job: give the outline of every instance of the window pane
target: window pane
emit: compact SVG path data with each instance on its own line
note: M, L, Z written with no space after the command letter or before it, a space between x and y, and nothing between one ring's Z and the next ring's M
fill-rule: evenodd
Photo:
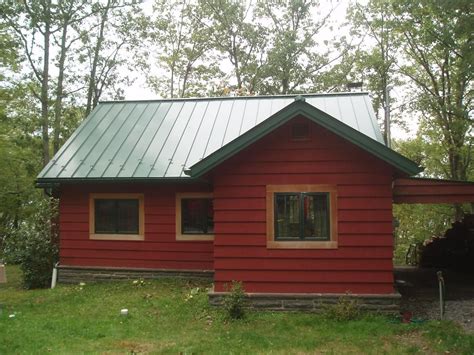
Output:
M95 199L95 233L100 234L139 234L139 201L135 199Z
M139 204L138 200L117 200L117 233L122 234L139 234Z
M328 194L304 194L304 210L303 214L304 222L304 239L329 239L329 222L328 199Z
M95 233L116 233L116 227L115 222L116 218L115 207L115 200L97 199L95 201Z
M193 199L181 199L182 234L214 234L213 208L213 203L212 199L202 198L197 198Z
M300 239L300 194L275 194L275 239Z

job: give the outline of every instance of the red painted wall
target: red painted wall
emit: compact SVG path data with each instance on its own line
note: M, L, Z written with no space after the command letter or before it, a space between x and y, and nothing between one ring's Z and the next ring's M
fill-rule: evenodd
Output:
M213 270L213 242L206 242L176 241L175 224L175 202L176 192L199 191L209 191L209 187L185 184L180 186L169 184L161 185L147 184L119 185L115 184L79 185L62 185L60 196L60 263L64 265L77 266L152 268L205 270ZM145 227L145 241L89 240L89 194L99 192L131 192L144 193Z
M317 293L346 293L384 294L393 292L392 256L393 252L392 223L392 167L316 124L310 122L310 141L290 141L290 124L305 118L296 118L216 168L210 176L214 185L215 231L214 251L215 291L225 291L225 285L233 280L243 281L246 292ZM266 249L265 193L267 184L336 184L338 193L338 249Z

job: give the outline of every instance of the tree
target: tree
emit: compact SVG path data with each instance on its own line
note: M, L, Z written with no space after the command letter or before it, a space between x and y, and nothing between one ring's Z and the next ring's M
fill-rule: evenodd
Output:
M473 27L472 14L472 5L471 1L442 2L434 0L425 0L415 3L404 0L393 1L392 10L396 17L394 28L399 38L404 44L404 52L410 63L400 66L401 73L408 77L416 88L416 101L412 106L422 113L422 124L433 134L437 134L447 160L446 178L458 180L467 180L471 169L473 150L473 119L472 119L474 44L472 40ZM456 218L462 217L462 209L456 206Z
M315 21L314 13L318 7L318 2L313 0L293 0L278 2L258 2L258 12L264 19L270 23L268 30L271 44L267 54L267 61L265 68L263 89L264 93L279 94L287 94L306 91L312 85L312 78L328 67L331 63L328 50L322 51L321 47L317 47L315 39L320 31L326 26L333 9L331 9L319 19Z
M0 154L2 158L0 162L0 198L2 202L0 206L0 246L15 233L23 221L33 213L32 202L41 198L41 192L34 187L34 180L37 172L42 167L42 158L40 153L42 144L41 137L35 136L35 132L38 132L41 126L41 112L36 103L36 98L32 96L30 88L25 84L12 87L2 95L2 114L0 118Z
M261 72L262 67L266 60L267 32L266 28L261 24L253 13L253 8L251 3L246 6L245 2L226 0L200 0L199 5L206 15L203 19L203 24L209 27L210 39L213 47L227 57L233 69L232 75L236 82L235 91L240 95L246 93L254 93L259 91Z
M153 51L147 49L145 55L153 59L144 60L147 73L147 82L155 91L164 97L185 97L191 95L200 96L209 92L209 84L216 81L222 76L210 40L210 28L204 24L203 12L200 7L185 0L181 1L171 2L164 0L157 0L154 5L154 17L145 17L147 38ZM157 71L153 67L159 67L159 75L153 74Z
M75 30L82 31L82 48L87 52L79 55L81 62L88 62L86 74L83 78L87 86L85 112L86 116L92 111L105 91L113 91L116 97L122 97L122 90L118 84L129 80L128 76L119 74L118 68L126 65L129 58L123 57L123 52L127 51L127 46L132 46L136 44L136 40L132 38L134 35L134 26L137 22L132 18L140 16L140 11L138 5L133 2L128 3L118 0L107 0L105 4L99 1L93 5L94 9L89 31L84 31L80 28L85 24L81 23Z
M39 101L41 105L42 137L42 150L43 164L46 165L49 161L50 157L49 146L49 113L50 67L51 37L54 32L58 31L56 24L56 6L52 4L51 0L39 0L35 1L27 1L20 3L9 4L5 3L1 5L2 18L17 37L22 43L23 52L28 62L34 78L40 85L40 92L35 91L35 86L31 86L32 93ZM41 52L41 56L36 55ZM41 44L36 43L39 40Z
M394 16L390 8L385 0L371 0L364 6L356 3L348 9L348 17L352 26L352 34L364 39L367 37L373 40L375 45L369 48L360 50L356 64L357 70L362 72L365 80L367 89L371 92L373 100L373 105L378 119L381 120L380 111L383 110L385 117L383 120L384 141L389 145L390 135L390 122L388 121L389 107L393 101L390 97L389 91L392 87L402 85L396 69L397 56L400 44L393 30L394 20Z

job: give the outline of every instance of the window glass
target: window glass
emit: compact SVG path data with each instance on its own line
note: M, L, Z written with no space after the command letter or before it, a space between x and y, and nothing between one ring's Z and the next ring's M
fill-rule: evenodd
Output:
M182 221L181 225L182 229L182 234L214 234L213 207L213 203L212 199L204 198L183 198L181 201L181 215Z
M328 193L301 193L275 193L275 240L329 240L329 206Z
M95 199L95 233L100 234L139 234L139 201L136 199Z
M122 234L138 234L139 232L138 228L139 224L139 204L138 200L117 200L117 233Z
M328 194L304 194L304 213L303 217L304 221L304 234L303 232L304 239L329 239L329 229L328 198Z
M300 225L300 194L276 194L275 200L276 204L275 208L276 212L275 221L275 228L277 239L299 239Z

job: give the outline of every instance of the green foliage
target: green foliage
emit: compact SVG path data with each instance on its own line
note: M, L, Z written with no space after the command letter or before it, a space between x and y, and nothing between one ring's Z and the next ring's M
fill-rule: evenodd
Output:
M458 1L448 1L426 0L417 3L407 0L393 0L390 5L396 19L393 23L393 31L403 44L403 51L408 63L400 67L400 72L410 79L416 89L414 95L417 99L412 102L412 109L422 113L421 120L420 134L436 144L442 151L444 157L439 165L443 166L448 178L459 180L467 180L471 170L473 146L472 121L472 102L473 98L472 83L473 62L474 64L472 35L473 31L472 10L472 2L464 0Z
M396 264L401 265L405 264L405 257L411 244L423 243L426 240L434 236L442 236L446 230L450 227L453 220L454 213L454 209L452 205L440 205L432 204L428 205L416 204L408 204L406 205L394 205L393 210L394 217L398 221L399 225L395 230L396 235L395 250L394 256Z
M352 297L349 294L339 297L338 301L334 304L325 305L323 308L323 316L328 319L337 321L342 322L354 320L361 318L360 302L356 299Z
M27 110L28 100L23 94L24 92L21 88L17 88L8 94L17 97L20 101L15 104L16 114L12 114L13 108L9 105L5 105L5 116L0 118L0 172L0 255L2 242L10 237L22 222L34 213L35 205L34 201L41 196L41 192L34 188L34 179L41 166L41 161L38 152L41 141L32 135L35 129L34 116L27 119L23 114L23 109Z
M322 28L324 28L333 9L325 10L317 16L312 15L318 10L322 10L315 1L293 0L295 1L269 2L262 1L257 3L256 13L268 24L267 28L269 47L266 54L267 59L261 70L262 74L262 92L273 94L287 94L307 91L321 72L325 70L330 62L328 50L314 50L317 44L317 37Z
M16 262L20 264L23 275L23 284L26 289L47 287L50 283L53 266L58 260L58 248L57 227L55 223L57 218L57 201L53 199L42 198L34 202L34 213L22 222L14 232L5 242L3 248L3 252L6 260L10 262Z
M233 280L230 287L228 289L229 294L225 295L223 301L223 306L229 319L240 319L244 318L245 314L245 294L242 282Z
M151 48L156 48L156 50L147 49L142 53L140 63L151 73L147 77L147 83L154 91L164 97L177 97L204 96L209 93L211 83L216 85L223 75L219 68L216 53L211 52L211 41L212 29L204 23L205 14L200 6L192 3L177 1L156 0L154 4L154 15L143 17L144 26L147 28L145 37ZM161 63L164 74L153 74L156 61Z

